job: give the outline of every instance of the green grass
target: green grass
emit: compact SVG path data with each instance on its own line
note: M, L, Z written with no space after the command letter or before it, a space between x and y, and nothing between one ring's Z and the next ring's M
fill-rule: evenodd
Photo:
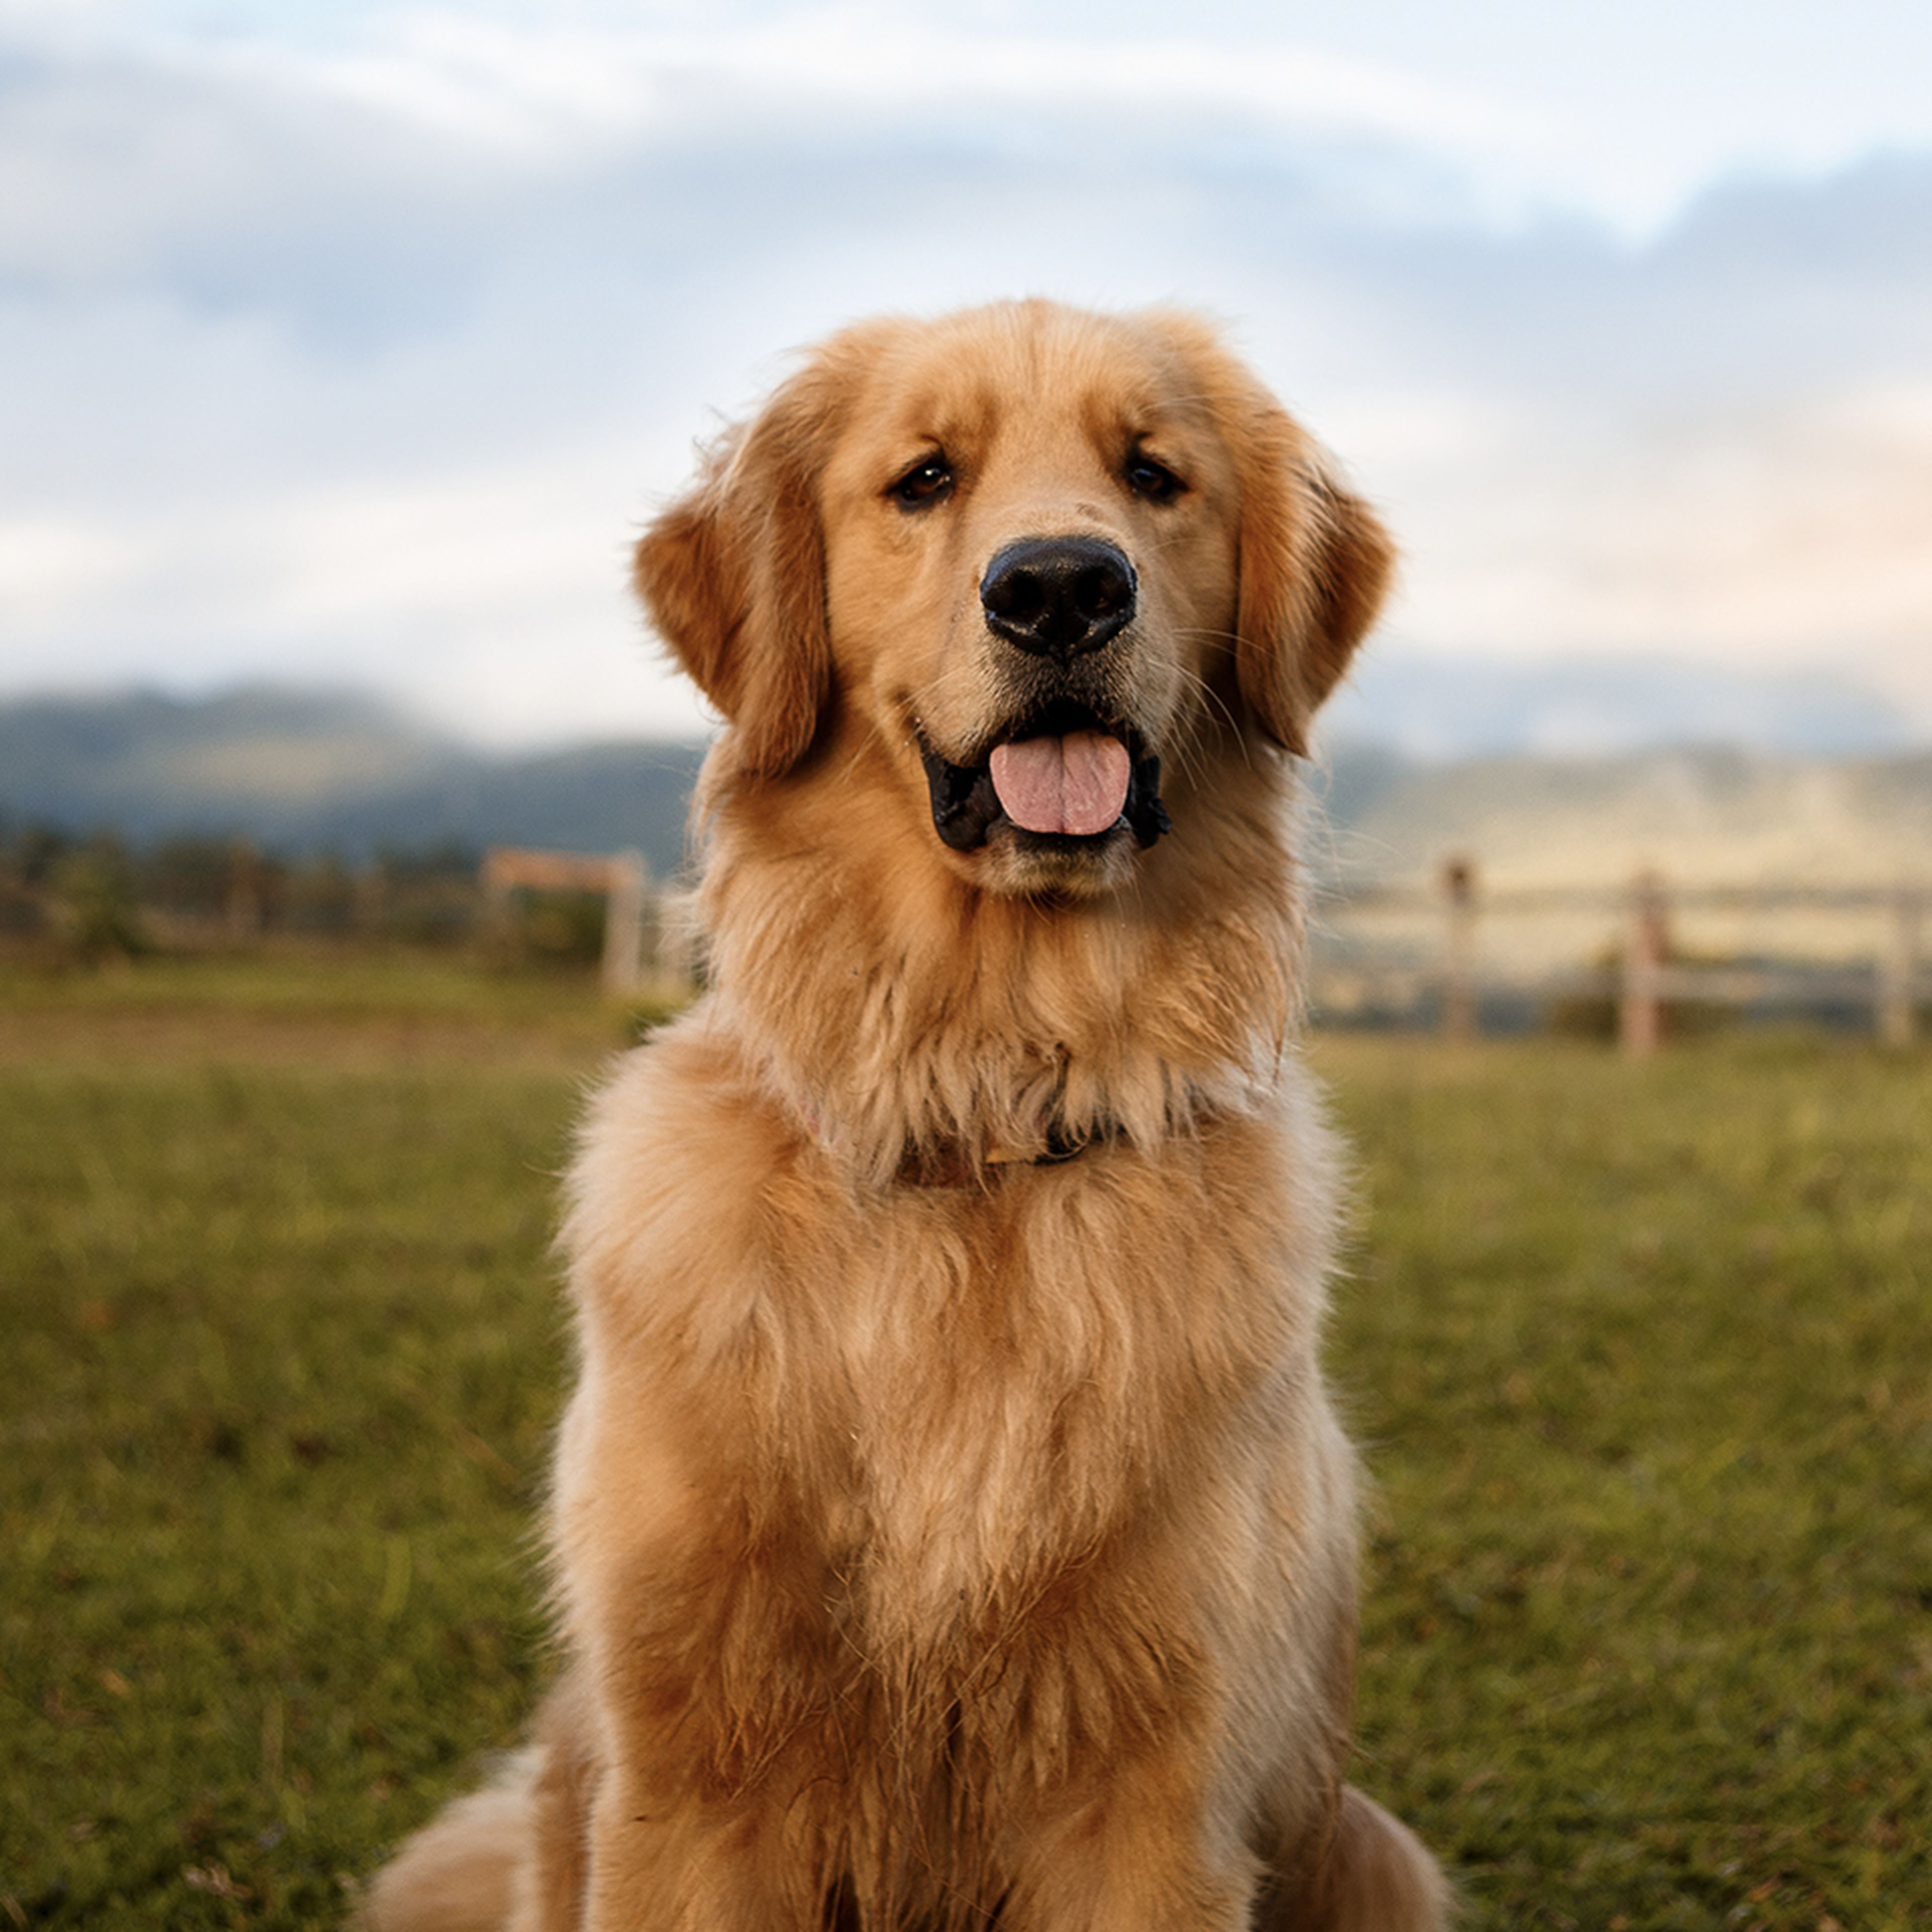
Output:
M1474 1925L1603 1928L1922 1926L1932 1915L1932 1065L1821 1042L1734 1040L1633 1066L1576 1048L1495 1047L1462 1056L1403 1044L1329 1042L1321 1054L1364 1157L1366 1220L1356 1281L1342 1294L1333 1355L1382 1488L1369 1572L1363 1676L1364 1781L1390 1794L1458 1868Z
M0 1271L10 1331L0 1521L8 1574L1 1612L0 1884L28 1922L107 1927L332 1924L340 1905L336 1872L362 1867L484 1740L510 1738L542 1664L524 1540L562 1366L548 1252L552 1188L574 1097L570 1076L449 1066L406 1075L215 1068L10 1070L0 1077Z
M1331 1040L1317 1052L1360 1154L1365 1214L1352 1277L1340 1293L1330 1358L1380 1487L1367 1564L1359 1780L1408 1816L1458 1869L1473 1927L1903 1928L1932 1920L1932 1062L1807 1042L1718 1041L1636 1068L1587 1048ZM577 1090L615 1028L529 1007L544 1053L488 1058L454 1048L391 1066L366 1049L390 1038L380 998L338 1009L326 1055L313 1002L299 1009L302 1056L253 1058L212 1001L146 986L168 1050L144 1058L119 1006L109 1050L87 1052L73 1001L41 988L52 1048L0 1062L0 1268L9 1367L0 1414L0 1925L326 1927L340 1916L342 1886L514 1736L548 1664L527 1534L564 1365L548 1238ZM206 1021L190 1052L176 1024L187 1009Z

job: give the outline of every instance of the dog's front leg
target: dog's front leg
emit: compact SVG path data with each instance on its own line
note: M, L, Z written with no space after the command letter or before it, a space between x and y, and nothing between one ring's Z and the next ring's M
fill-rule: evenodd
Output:
M1103 1788L1052 1808L1023 1850L1000 1921L1001 1932L1247 1932L1262 1875L1260 1864L1237 1838L1216 1833L1198 1784L1158 1753L1112 1768Z
M590 1835L590 1881L584 1932L804 1932L817 1926L824 1898L806 1879L790 1808L767 1791L709 1799L688 1796L668 1811L648 1783L615 1771L606 1778L593 1808Z
M732 1565L730 1582L678 1589L664 1576L650 1616L632 1621L622 1642L605 1645L598 1671L601 1768L588 1804L584 1930L595 1932L817 1932L831 1877L826 1870L832 1822L825 1815L827 1740L822 1619L802 1597L793 1565L745 1558Z
M736 1386L700 1398L662 1366L688 1366L668 1343L646 1376L626 1363L635 1340L586 1322L586 1352L603 1370L586 1370L561 1432L553 1507L553 1538L589 1742L580 1820L583 1915L566 1932L791 1932L818 1924L825 1895L822 1783L841 1648L827 1614L828 1567L816 1518L785 1477L788 1465L745 1420L755 1405Z

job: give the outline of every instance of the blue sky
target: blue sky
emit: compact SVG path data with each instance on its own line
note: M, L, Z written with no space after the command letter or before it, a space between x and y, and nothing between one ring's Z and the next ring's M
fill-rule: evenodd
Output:
M136 681L194 691L258 675L374 684L449 725L504 742L687 726L699 715L650 656L622 590L625 542L688 467L692 441L755 398L794 347L851 315L1036 290L1107 305L1177 298L1215 313L1389 512L1409 560L1381 650L1388 662L1642 658L1857 682L1932 734L1932 8L1890 4L1556 7L1372 0L1352 6L928 4L440 6L0 0L0 692Z

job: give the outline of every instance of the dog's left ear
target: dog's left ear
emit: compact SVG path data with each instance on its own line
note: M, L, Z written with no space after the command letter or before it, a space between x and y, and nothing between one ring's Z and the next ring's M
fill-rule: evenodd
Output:
M657 631L676 658L730 722L740 766L762 776L779 777L802 759L814 740L832 682L823 544L816 477L829 427L829 386L816 367L800 372L779 389L754 420L710 452L697 484L652 522L635 550L634 582Z
M1279 746L1305 755L1312 716L1340 679L1356 647L1374 622L1394 572L1395 547L1372 510L1339 480L1328 457L1271 398L1256 400L1247 418L1242 464L1236 671L1240 690L1261 728Z

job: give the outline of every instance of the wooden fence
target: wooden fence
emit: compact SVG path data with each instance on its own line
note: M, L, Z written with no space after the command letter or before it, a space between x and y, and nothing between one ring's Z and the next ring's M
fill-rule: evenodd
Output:
M1546 1011L1556 1003L1597 1003L1627 1054L1654 1054L1688 1013L1725 1008L1865 1013L1876 1036L1891 1045L1910 1044L1932 988L1920 942L1932 886L1675 886L1658 872L1643 872L1620 890L1597 886L1485 889L1474 860L1456 856L1443 865L1434 887L1372 886L1329 891L1320 904L1317 933L1361 916L1394 917L1433 936L1420 966L1412 958L1400 976L1432 994L1435 1024L1448 1037L1467 1040L1478 1033L1485 1005L1502 994ZM488 854L481 873L486 928L505 925L514 890L596 891L608 895L603 976L607 989L620 995L635 991L648 972L664 975L677 963L659 955L669 928L640 856L634 851L599 856L499 848ZM1682 920L1711 914L1746 915L1758 921L1858 922L1876 939L1867 958L1784 958L1754 964L1690 956L1678 943ZM1584 922L1605 934L1600 964L1564 963L1530 971L1500 970L1486 962L1483 940L1498 926L1540 920ZM1322 1018L1320 938L1315 945L1316 1018Z
M1700 1016L1729 1008L1852 1019L1890 1045L1906 1046L1922 1030L1932 1001L1927 943L1932 878L1891 885L1738 886L1678 884L1648 871L1622 886L1490 887L1468 856L1448 860L1432 884L1338 882L1317 888L1311 924L1310 1000L1316 1024L1432 1024L1449 1038L1472 1038L1484 1025L1582 1023L1615 1034L1628 1054L1645 1056ZM460 944L513 942L518 893L595 893L604 898L601 973L608 991L628 998L653 982L668 990L692 980L694 947L683 899L655 890L642 855L494 848L475 871L456 854L346 869L333 860L284 863L238 840L160 852L182 877L120 876L102 860L99 892L116 886L152 938L183 950L248 946L280 932ZM76 922L73 884L0 873L0 943L34 945ZM1725 943L1708 940L1728 921Z
M1672 1011L1727 1007L1865 1012L1878 1039L1900 1046L1915 1038L1920 1008L1932 1000L1922 940L1932 885L1911 883L1888 887L1674 886L1658 872L1642 872L1619 891L1599 887L1482 888L1476 863L1459 856L1443 865L1434 888L1376 886L1334 888L1320 904L1315 946L1317 1016L1320 1016L1322 938L1359 916L1394 917L1436 932L1432 961L1407 964L1401 976L1432 986L1437 1028L1452 1039L1474 1036L1486 994L1550 1001L1594 998L1612 1003L1622 1048L1635 1058L1655 1053L1668 1036ZM1689 957L1676 940L1686 915L1746 914L1760 922L1801 917L1808 923L1854 918L1878 937L1865 958L1822 962L1791 958L1750 964ZM1600 920L1611 937L1606 963L1502 974L1484 967L1479 934L1494 923L1556 917ZM1357 966L1358 978L1378 969Z
M606 900L600 978L605 992L620 998L637 992L645 980L646 929L654 910L648 869L641 853L632 849L604 855L496 847L487 853L480 873L485 931L501 933L509 927L512 894L518 890L603 893Z
M1686 1012L1727 1008L1867 1012L1872 1030L1886 1043L1905 1046L1915 1038L1920 1005L1932 1001L1932 982L1920 944L1932 886L1673 886L1660 872L1642 872L1621 890L1594 887L1484 889L1474 860L1456 856L1443 865L1434 888L1372 886L1329 894L1320 922L1329 926L1354 915L1394 914L1436 927L1436 959L1417 976L1434 983L1436 1025L1448 1038L1474 1037L1486 1000L1500 992L1540 1003L1597 1000L1607 1011L1623 1052L1636 1058L1656 1053ZM597 891L608 896L602 978L608 991L620 996L635 992L649 974L664 974L676 962L660 957L668 926L641 856L633 850L602 856L496 848L487 855L480 874L486 930L506 925L513 891ZM1711 914L1827 921L1856 918L1882 936L1866 959L1829 963L1792 959L1754 964L1688 957L1677 942L1682 920ZM1607 962L1508 973L1485 965L1482 937L1498 922L1555 918L1597 921L1611 936Z

